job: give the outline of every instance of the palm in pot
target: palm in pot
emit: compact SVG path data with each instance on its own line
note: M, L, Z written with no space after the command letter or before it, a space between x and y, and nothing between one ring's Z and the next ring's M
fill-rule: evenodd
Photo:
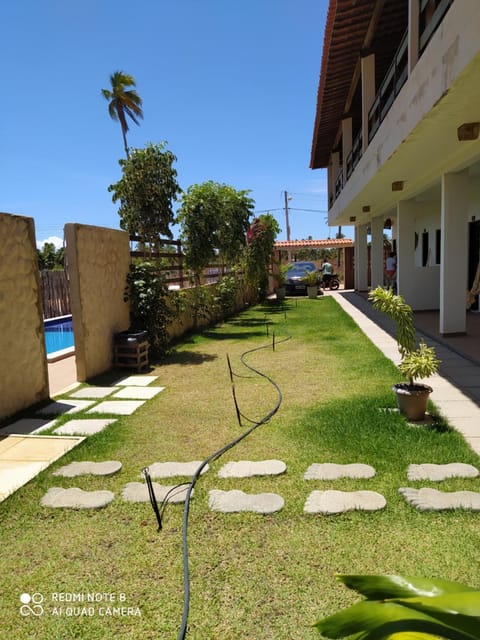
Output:
M413 321L413 312L402 296L394 293L391 289L378 287L370 292L369 296L374 308L388 315L396 323L396 336L397 344L401 357L401 361L398 367L400 371L407 379L409 383L398 383L392 388L397 394L398 407L401 413L411 420L418 421L424 419L429 394L432 392L432 387L416 381L430 377L437 372L440 362L437 358L433 347L428 347L423 340L417 345L416 333Z

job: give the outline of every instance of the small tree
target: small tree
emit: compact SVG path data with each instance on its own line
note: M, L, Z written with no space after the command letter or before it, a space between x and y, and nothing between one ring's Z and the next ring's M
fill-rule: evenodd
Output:
M149 339L152 355L159 357L166 351L169 339L167 328L175 314L174 304L170 297L164 277L155 263L140 261L131 265L127 278L124 299L130 303L130 331L147 330Z
M120 206L118 212L121 219L120 226L131 235L139 235L144 241L157 244L160 236L169 238L173 237L170 226L174 221L173 201L177 200L178 195L181 191L176 179L177 173L173 166L176 159L172 152L165 149L166 143L150 144L144 149L132 149L128 158L119 162L123 174L121 179L116 183L109 186L108 190L113 193L112 202L120 201Z
M247 233L247 243L245 251L245 271L247 282L257 289L261 298L266 294L268 286L268 277L270 262L272 258L275 240L280 230L279 224L271 213L261 215L253 220Z
M249 191L237 191L230 186L209 181L202 184L193 184L182 196L182 200L177 219L181 226L181 236L187 264L194 272L198 283L203 269L219 257L222 262L234 263L239 261L240 255L245 244L245 236L254 202L248 195Z

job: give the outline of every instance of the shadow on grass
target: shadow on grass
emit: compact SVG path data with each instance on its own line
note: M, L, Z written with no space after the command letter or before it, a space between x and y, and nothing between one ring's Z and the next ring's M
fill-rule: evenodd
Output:
M378 395L335 400L318 405L299 414L298 419L288 428L288 436L300 451L317 451L321 458L318 462L326 460L340 463L361 462L384 468L396 469L403 472L410 463L421 462L430 462L445 463L457 458L467 462L475 460L476 456L468 447L460 434L438 417L430 424L416 424L407 422L405 418L394 409L390 395L378 393Z
M203 353L196 351L172 351L156 364L160 366L177 365L199 365L206 362L216 360L219 356L212 354Z

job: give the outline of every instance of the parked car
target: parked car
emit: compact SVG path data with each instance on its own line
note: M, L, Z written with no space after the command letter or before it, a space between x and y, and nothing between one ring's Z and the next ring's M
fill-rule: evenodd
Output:
M288 265L285 274L285 287L287 296L297 293L307 294L307 284L305 280L306 275L311 272L317 272L317 284L320 289L321 280L322 276L314 262L295 262Z

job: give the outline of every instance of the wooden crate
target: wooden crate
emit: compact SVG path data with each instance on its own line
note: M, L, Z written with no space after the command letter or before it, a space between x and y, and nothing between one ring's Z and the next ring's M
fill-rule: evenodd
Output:
M114 344L114 366L118 367L133 368L139 371L148 367L148 351L149 345L148 341L143 341L141 342L120 342Z

